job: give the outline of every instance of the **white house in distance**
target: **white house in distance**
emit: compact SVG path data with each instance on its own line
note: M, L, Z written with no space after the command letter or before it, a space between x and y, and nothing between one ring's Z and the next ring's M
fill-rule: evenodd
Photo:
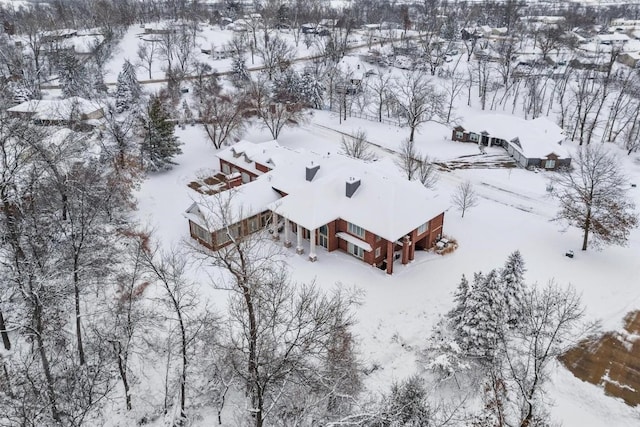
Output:
M243 141L218 153L221 180L216 194L203 195L184 213L189 222L191 237L214 251L228 245L233 237L248 235L270 225L275 237L280 238L278 229L282 229L282 238L285 248L295 244L296 253L302 254L308 240L310 261L316 261L320 252L342 250L370 265L376 266L392 274L395 261L405 264L414 259L416 249L430 249L442 237L444 210L448 203L435 196L418 182L408 180L400 174L395 165L385 161L369 163L337 154L319 154L302 150L293 150L282 147L275 141L259 144ZM222 205L229 214L226 220L219 214Z
M32 100L24 102L8 109L9 114L15 117L19 117L30 120L37 124L44 125L59 125L64 126L74 123L75 126L86 127L90 127L99 124L95 121L104 117L104 112L102 107L88 100L78 97L72 97L70 98L55 100Z
M562 129L546 117L541 117L531 120L527 120L515 116L500 114L481 114L464 118L459 126L454 128L452 134L452 141L471 142L489 146L501 146L510 154L519 165L526 168L534 167L552 170L569 166L571 161L567 151L562 145L565 138Z

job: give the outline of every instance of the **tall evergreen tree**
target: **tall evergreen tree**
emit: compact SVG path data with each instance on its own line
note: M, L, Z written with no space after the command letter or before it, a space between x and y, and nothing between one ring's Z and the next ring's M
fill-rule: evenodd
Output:
M524 265L524 261L519 251L515 250L509 257L500 273L500 280L503 291L504 302L505 306L503 311L507 322L510 326L517 326L520 322L523 312L523 301L526 291L526 285L524 279L524 274L526 270Z
M448 316L451 321L453 325L459 325L462 319L467 306L467 300L469 296L470 289L469 288L469 283L465 275L463 274L460 282L456 291L454 295L454 301L455 305L453 309L448 313Z
M136 105L140 98L142 92L140 84L137 79L135 67L126 59L118 76L117 83L117 91L115 96L116 100L116 111L120 113L131 108L131 106Z
M91 97L92 92L90 79L85 66L79 59L72 54L64 52L60 54L57 63L60 85L63 95L67 98L75 96Z
M143 137L141 149L141 162L144 168L148 170L154 171L170 169L175 163L172 158L181 153L180 143L174 133L174 124L170 120L170 115L166 107L165 102L161 95L154 95L150 99L145 112L141 117L143 133Z
M453 325L456 331L456 337L460 345L469 356L478 358L482 361L492 361L495 355L503 318L501 309L503 305L498 272L493 270L485 276L481 273L474 274L474 282L468 294L464 308L460 313L459 322Z

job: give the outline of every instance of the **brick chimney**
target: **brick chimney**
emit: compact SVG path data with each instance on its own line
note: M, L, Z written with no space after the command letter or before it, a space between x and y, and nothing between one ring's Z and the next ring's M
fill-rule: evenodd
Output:
M351 198L359 187L361 183L360 179L354 178L355 177L350 177L346 182L346 197Z
M311 165L306 167L306 181L307 181L311 182L317 173L320 167L320 165L314 165L311 161Z

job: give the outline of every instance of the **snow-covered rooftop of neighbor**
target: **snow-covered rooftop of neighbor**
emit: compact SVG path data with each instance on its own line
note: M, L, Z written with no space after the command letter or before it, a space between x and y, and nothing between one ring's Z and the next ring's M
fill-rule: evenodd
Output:
M24 113L34 113L34 118L45 120L51 119L55 120L68 119L70 115L74 110L80 114L88 114L98 110L102 107L86 99L78 97L55 100L32 100L24 102L8 109L9 112Z
M515 116L500 114L478 114L465 117L460 123L466 130L478 133L485 131L491 136L510 141L518 137L524 155L530 158L545 156L553 152L561 158L568 157L568 151L559 144L565 139L562 129L549 119L545 117L539 117L532 120L528 120Z

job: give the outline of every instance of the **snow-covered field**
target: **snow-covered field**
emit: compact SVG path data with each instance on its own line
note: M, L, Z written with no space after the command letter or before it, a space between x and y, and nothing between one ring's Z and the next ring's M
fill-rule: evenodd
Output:
M640 274L640 230L633 230L627 247L609 247L601 251L580 252L581 232L553 220L557 204L547 194L548 172L536 173L520 169L469 169L441 173L435 193L447 201L458 183L467 179L472 181L481 198L478 206L467 212L464 218L452 207L445 214L445 234L454 237L460 245L456 253L444 256L417 252L415 261L405 266L397 266L392 276L339 252L318 252L318 262L314 263L288 249L289 261L294 280L302 282L314 281L325 289L340 286L357 287L365 292L364 302L357 312L359 322L356 329L361 356L369 366L376 364L382 367L366 378L366 386L373 392L386 390L392 382L422 369L417 359L436 320L451 308L453 292L462 275L501 266L512 251L520 250L526 263L528 282L545 284L550 280L575 286L582 295L589 319L601 319L605 329L618 329L626 312L640 308L640 288L634 286ZM184 145L176 167L168 173L149 176L138 192L140 220L152 226L163 245L176 245L189 237L187 222L181 215L191 202L186 184L196 176L199 170L212 167L215 152L200 128L188 127L177 132ZM604 395L597 387L580 381L559 365L554 372L547 397L553 418L567 426L631 426L640 422L640 411ZM307 125L284 130L279 141L284 146L309 149L317 152L338 151L342 132L351 133L360 128L365 129L371 142L394 150L405 136L408 130L349 117L341 126L336 115L316 110ZM420 149L439 159L451 159L461 155L478 154L476 145L451 142L441 127L427 125L421 129L416 141ZM640 158L636 155L627 158L621 151L622 162L632 183L640 181ZM258 142L270 140L267 132L253 126L244 138ZM630 193L640 206L640 190L633 188ZM577 254L572 260L563 255L570 249ZM205 278L204 273L193 271L194 277ZM390 155L384 150L376 150L378 156ZM501 149L493 148L487 154L499 153ZM203 293L211 287L203 282Z

